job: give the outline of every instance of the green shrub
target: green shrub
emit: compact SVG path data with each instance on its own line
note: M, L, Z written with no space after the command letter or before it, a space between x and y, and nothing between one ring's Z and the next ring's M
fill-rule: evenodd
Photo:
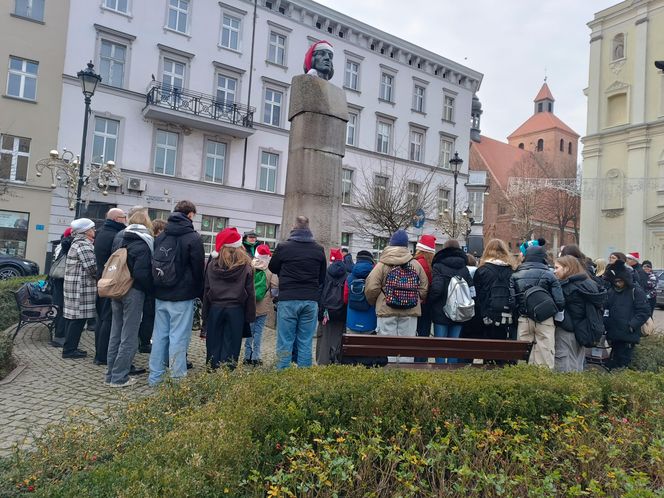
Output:
M50 497L118 496L123 497L172 496L370 497L387 496L654 496L664 494L664 374L625 372L618 374L558 374L534 367L520 366L490 371L469 368L454 372L421 372L343 367L292 369L282 372L241 370L200 375L158 390L155 395L89 423L80 417L50 430L31 453L18 453L0 463L0 496L15 496L27 491Z
M633 359L629 368L640 371L644 371L657 372L664 369L664 336L660 335L651 335L653 336L643 337L639 345L635 347Z
M16 365L13 355L13 341L10 334L6 333L0 331L0 380L13 370Z
M0 331L3 331L18 321L18 312L14 296L8 291L15 291L26 282L31 282L47 278L43 275L39 276L19 277L5 280L0 280Z

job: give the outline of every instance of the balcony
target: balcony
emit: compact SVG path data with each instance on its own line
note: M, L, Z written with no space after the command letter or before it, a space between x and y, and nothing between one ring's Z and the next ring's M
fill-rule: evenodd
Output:
M254 107L248 107L244 105L225 101L218 101L215 97L183 89L163 85L157 82L153 82L146 96L146 105L141 112L145 118L179 124L188 128L228 135L238 138L246 138L254 133L253 123Z

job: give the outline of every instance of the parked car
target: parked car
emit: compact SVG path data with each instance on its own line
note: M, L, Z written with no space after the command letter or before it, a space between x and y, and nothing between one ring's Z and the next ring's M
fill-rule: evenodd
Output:
M3 280L15 277L24 276L38 275L40 270L39 265L35 262L19 257L11 256L0 254L0 280Z
M652 270L658 277L658 281L656 289L656 307L661 308L659 309L664 309L664 270Z

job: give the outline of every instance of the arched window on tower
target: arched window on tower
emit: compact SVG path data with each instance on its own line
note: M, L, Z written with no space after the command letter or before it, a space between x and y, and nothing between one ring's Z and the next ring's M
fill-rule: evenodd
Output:
M550 102L548 102L548 112L552 112L553 110L553 104Z
M525 148L524 143L519 143L518 148L523 149Z
M569 142L568 147L568 154L572 155L572 142Z
M543 104L542 102L538 102L537 107L537 112L542 112L543 110Z
M564 151L564 141L565 140L561 139L560 140L559 150L562 152Z
M543 139L539 139L537 143L537 151L543 151L544 147L544 141Z
M625 38L623 33L619 33L613 38L612 51L612 60L617 60L625 58Z

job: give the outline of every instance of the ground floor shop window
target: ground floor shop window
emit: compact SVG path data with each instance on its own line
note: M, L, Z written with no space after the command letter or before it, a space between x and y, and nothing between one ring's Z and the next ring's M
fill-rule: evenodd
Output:
M267 223L257 222L255 230L259 240L274 249L276 246L278 234L278 229L279 225Z
M25 257L30 213L7 211L0 210L0 254L12 256Z
M219 232L228 226L228 218L206 215L202 215L201 226L201 236L204 246L206 254L209 254L215 250L216 236Z

